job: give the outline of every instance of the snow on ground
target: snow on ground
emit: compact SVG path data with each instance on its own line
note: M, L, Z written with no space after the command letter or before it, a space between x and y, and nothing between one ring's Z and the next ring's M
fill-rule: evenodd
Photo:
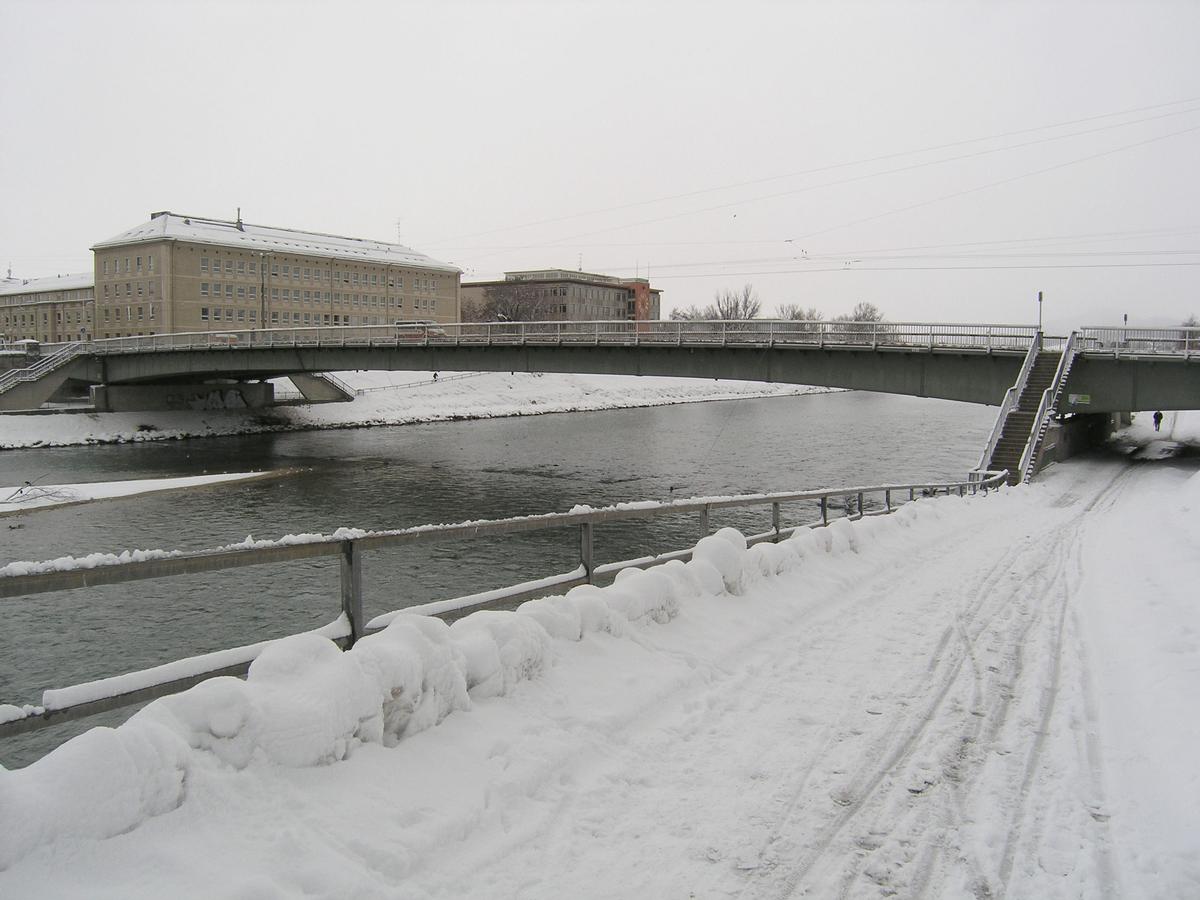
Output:
M469 418L484 418L570 411L636 407L700 401L793 395L831 390L817 387L677 378L561 374L497 373L439 373L436 382L431 372L341 372L335 376L361 393L351 402L277 408L261 411L199 411L68 414L0 417L0 449L156 440L259 432L401 424Z
M172 478L142 479L123 481L67 484L46 484L28 483L16 486L0 487L0 516L10 515L33 509L165 491L274 477L282 473L248 472Z
M346 653L313 634L283 641L259 655L246 681L219 679L150 705L118 729L93 729L26 769L0 773L0 896L11 897L449 898L899 896L1176 898L1200 895L1200 776L1194 763L1200 686L1200 616L1193 601L1200 572L1200 474L1193 459L1159 464L1087 459L1051 468L1037 483L980 497L919 500L891 516L848 522L749 550L729 529L700 543L696 561L626 574L608 589L585 587L505 613L479 613L451 625L407 615Z
M1150 460L1161 460L1177 456L1188 447L1200 448L1200 411L1168 411L1164 413L1158 430L1154 429L1153 411L1133 413L1131 425L1113 435L1112 444L1135 459Z

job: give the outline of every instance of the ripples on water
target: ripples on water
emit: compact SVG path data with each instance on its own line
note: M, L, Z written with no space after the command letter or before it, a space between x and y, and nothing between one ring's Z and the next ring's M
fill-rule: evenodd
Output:
M0 453L0 484L102 481L300 467L302 472L283 478L79 505L0 520L0 562L136 548L198 549L241 540L349 526L373 529L567 510L579 502L596 506L624 501L960 478L976 463L996 411L971 404L864 393L829 394L475 421ZM44 690L314 627L334 619L338 611L337 561L318 561L111 586L4 601L4 627L0 632L0 702L35 702ZM370 552L364 559L364 589L368 615L569 570L578 564L576 530L553 530L488 541L457 542ZM687 546L696 538L697 521L644 521L596 529L596 560L602 562ZM127 713L114 713L0 743L0 764L26 764L54 743L89 726L119 722ZM713 529L729 523L750 532L769 528L769 509L712 517Z

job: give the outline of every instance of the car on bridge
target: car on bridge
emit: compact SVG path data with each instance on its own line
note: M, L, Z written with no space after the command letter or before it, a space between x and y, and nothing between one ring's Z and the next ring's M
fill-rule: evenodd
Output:
M396 336L398 341L425 341L431 338L435 339L447 337L447 332L438 323L431 321L410 321L398 320L394 322L396 329Z

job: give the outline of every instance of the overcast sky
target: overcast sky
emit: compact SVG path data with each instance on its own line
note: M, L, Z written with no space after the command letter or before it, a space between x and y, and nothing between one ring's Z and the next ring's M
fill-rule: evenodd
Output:
M716 291L753 283L769 312L782 302L816 307L831 317L872 301L893 321L1036 322L1036 291L1045 290L1047 323L1054 327L1119 321L1173 324L1200 310L1200 2L783 3L555 2L69 2L0 0L0 128L0 263L22 277L91 270L90 246L165 210L252 222L401 242L464 268L464 281L495 277L507 269L560 267L617 274L647 274L664 292L664 308L707 303Z

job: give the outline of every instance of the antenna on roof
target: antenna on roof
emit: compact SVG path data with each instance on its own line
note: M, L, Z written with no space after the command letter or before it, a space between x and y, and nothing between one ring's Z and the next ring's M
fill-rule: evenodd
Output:
M399 217L395 220L397 243L403 243L403 240L401 230L402 225L403 217Z
M235 223L236 227L239 231L244 231L243 223L242 221L240 207L237 207L237 218Z
M578 255L578 271L583 272L582 259L582 251Z

